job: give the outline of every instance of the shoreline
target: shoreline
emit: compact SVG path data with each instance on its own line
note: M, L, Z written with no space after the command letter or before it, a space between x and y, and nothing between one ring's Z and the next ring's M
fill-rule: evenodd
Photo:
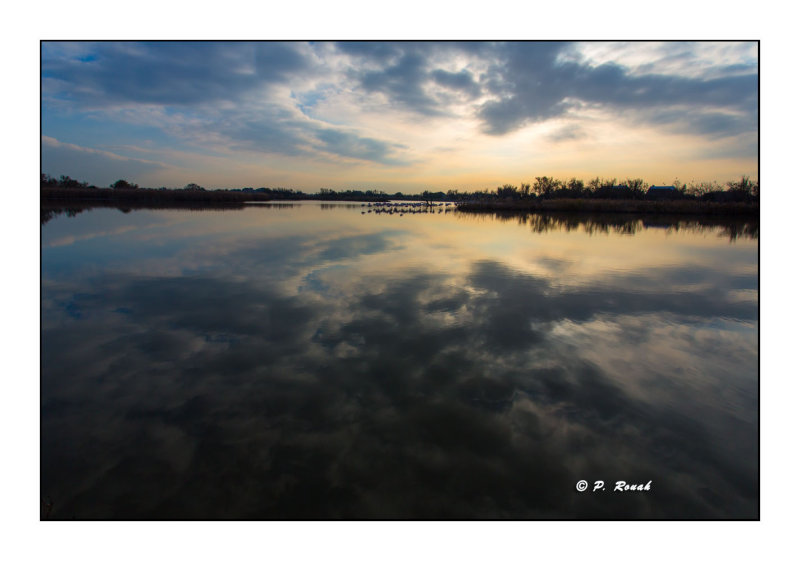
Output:
M469 213L498 212L519 213L577 213L666 214L718 216L760 217L759 202L668 200L558 198L552 199L453 201L458 211ZM43 209L56 207L91 206L174 208L232 208L243 207L248 203L283 203L297 201L376 203L374 199L351 200L314 198L275 198L265 194L227 191L192 191L174 190L166 191L145 189L119 190L83 188L74 189L52 188L40 190L40 205Z
M42 188L40 192L40 204L79 203L104 203L128 205L133 204L162 204L166 205L175 204L211 205L216 204L243 204L249 201L267 201L272 200L269 196L258 193L249 193L226 191L198 191L180 190L128 189L66 188Z
M759 203L694 201L688 200L638 200L624 199L620 200L598 199L550 199L548 200L513 201L485 201L457 203L457 210L464 212L507 212L512 213L527 212L546 213L550 212L571 213L676 214L681 215L709 215L759 217Z

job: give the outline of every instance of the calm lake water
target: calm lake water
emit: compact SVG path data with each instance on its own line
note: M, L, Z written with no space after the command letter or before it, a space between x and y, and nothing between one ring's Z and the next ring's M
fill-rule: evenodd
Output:
M651 218L503 217L457 213L378 215L359 205L303 203L220 211L95 209L42 217L41 473L43 516L52 519L434 519L758 518L759 514L758 445L758 227L739 223L704 225ZM650 491L614 492L616 481L650 485ZM590 484L584 493L575 489L580 479Z

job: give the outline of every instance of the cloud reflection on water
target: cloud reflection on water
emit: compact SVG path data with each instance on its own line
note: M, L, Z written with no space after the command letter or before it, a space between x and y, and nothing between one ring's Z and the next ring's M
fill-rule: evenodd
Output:
M311 235L265 240L258 246L235 239L215 264L181 276L144 275L118 271L94 272L79 280L49 279L43 298L42 409L42 494L54 500L53 518L137 519L420 518L750 518L758 516L756 301L731 298L731 292L753 283L713 267L642 269L563 287L555 277L524 272L492 259L472 260L466 270L420 266L383 272L367 266L373 257L401 254L411 242L401 230L374 236L348 233L320 240ZM654 481L648 494L579 494L573 490L578 479ZM306 279L305 290L286 290L287 278Z

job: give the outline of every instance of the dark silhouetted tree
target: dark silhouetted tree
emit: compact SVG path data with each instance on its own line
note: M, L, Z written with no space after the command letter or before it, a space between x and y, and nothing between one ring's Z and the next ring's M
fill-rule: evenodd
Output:
M520 194L516 186L509 184L503 184L505 185L496 188L498 198L503 199L520 199Z
M53 188L58 187L58 181L50 176L46 174L41 174L40 187L43 188Z
M138 189L138 185L134 183L130 183L123 179L119 179L114 183L109 186L113 189L118 189L125 190Z
M728 191L739 194L749 196L753 195L758 190L757 183L752 182L749 177L743 175L739 181L727 181Z
M571 194L575 196L582 196L584 189L584 184L583 180L579 180L573 177L567 183L567 187Z
M552 177L544 176L536 177L533 187L533 191L538 195L544 197L549 197L558 189L563 185L560 181Z
M712 195L715 193L721 193L723 189L716 181L710 182L693 182L689 186L687 190L688 194L695 197L701 198L707 195Z
M634 197L640 197L645 194L649 187L642 178L637 178L633 179L629 178L625 180L628 188Z

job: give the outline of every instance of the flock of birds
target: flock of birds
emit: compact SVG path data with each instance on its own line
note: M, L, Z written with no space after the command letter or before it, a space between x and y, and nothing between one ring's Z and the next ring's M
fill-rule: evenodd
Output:
M397 215L402 216L405 214L427 214L449 212L456 210L455 203L450 202L444 203L430 203L432 204L417 202L381 202L377 203L362 204L361 207L367 207L367 210L362 210L361 214L371 213Z

